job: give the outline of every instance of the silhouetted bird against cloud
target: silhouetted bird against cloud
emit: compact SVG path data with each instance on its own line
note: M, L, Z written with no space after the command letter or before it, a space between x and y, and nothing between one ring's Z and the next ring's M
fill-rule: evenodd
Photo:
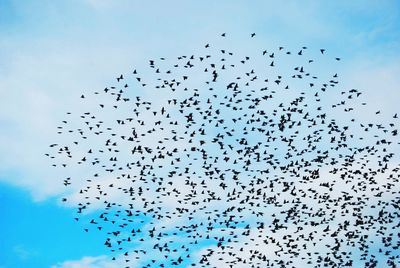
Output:
M330 71L330 63L341 58L329 58L330 51L303 46L291 51L284 46L240 52L227 45L210 45L212 40L192 54L152 59L129 75L118 75L116 85L111 85L91 95L81 95L82 108L67 113L68 118L56 128L61 140L52 143L46 156L54 167L60 169L64 185L75 193L62 197L63 202L69 202L77 208L76 219L86 232L99 232L105 237L104 244L112 253L115 260L121 259L131 268L139 260L142 267L397 267L400 258L399 213L400 206L398 148L397 113L386 123L378 121L385 111L372 112L369 122L353 117L366 103L359 103L360 89L345 89L339 82L337 71ZM324 69L313 66L320 62L327 62ZM230 36L222 32L223 41L230 41ZM252 33L246 38L253 41L256 34Z

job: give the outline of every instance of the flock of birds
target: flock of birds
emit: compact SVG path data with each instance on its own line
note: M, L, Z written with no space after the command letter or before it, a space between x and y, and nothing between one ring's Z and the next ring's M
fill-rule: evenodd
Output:
M253 50L244 54L223 45L205 44L196 55L186 55L171 59L164 58L152 59L142 72L135 69L129 74L118 75L115 84L97 92L81 95L82 107L67 113L67 119L57 128L62 140L50 145L49 159L64 177L63 182L70 190L63 201L77 207L76 221L80 221L86 232L99 231L105 235L104 244L113 252L115 261L123 262L122 267L397 267L400 259L400 210L398 145L397 114L392 115L389 123L371 122L381 116L380 111L372 112L367 123L358 112L368 106L362 101L362 92L356 89L341 89L337 73L324 71L341 62L340 58L331 56L328 50L304 47L294 50L284 48ZM221 34L220 44L229 37ZM250 40L256 40L254 33L249 36Z

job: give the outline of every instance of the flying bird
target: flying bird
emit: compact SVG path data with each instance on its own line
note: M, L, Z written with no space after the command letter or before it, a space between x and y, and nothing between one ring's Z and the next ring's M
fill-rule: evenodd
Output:
M360 89L347 89L339 83L340 72L329 65L323 68L310 68L324 59L325 49L315 49L299 46L290 52L285 46L269 47L266 43L260 51L239 50L234 43L220 46L209 40L190 53L173 57L155 57L128 74L121 75L103 90L81 94L81 108L68 112L68 118L57 126L58 140L51 143L45 156L62 177L59 181L74 194L63 196L61 201L76 207L74 219L85 231L98 233L115 261L120 259L130 268L139 260L141 267L395 267L399 264L399 193L398 132L397 113L386 123L353 117L366 103L359 103ZM243 42L254 42L255 32Z

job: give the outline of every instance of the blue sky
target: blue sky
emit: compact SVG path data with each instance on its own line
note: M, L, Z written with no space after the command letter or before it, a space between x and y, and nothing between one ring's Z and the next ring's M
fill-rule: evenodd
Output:
M343 58L341 70L344 85L350 88L362 88L365 100L373 105L374 110L382 109L386 119L397 112L400 98L400 3L396 1L284 1L211 1L187 1L67 0L42 0L36 1L0 0L0 153L0 268L37 267L56 267L69 268L90 267L111 268L107 249L103 245L104 239L93 232L83 232L84 226L74 221L75 210L61 203L60 197L71 193L66 191L59 174L53 170L44 155L50 143L56 139L56 127L67 111L76 109L75 104L82 91L86 94L112 82L118 74L128 72L135 66L142 66L150 58L188 54L208 42L217 42L216 37L225 32L233 35L237 46L249 46L241 40L250 33L256 32L258 44L281 45L292 47L307 46L317 48L323 47ZM369 117L368 112L355 115L361 119Z
M6 267L47 267L51 264L56 264L59 260L78 259L82 256L102 253L106 253L102 240L94 233L84 233L82 227L77 224L73 224L75 215L70 210L55 205L55 200L51 199L38 203L33 203L27 191L2 183L0 195L2 216L2 239L1 243L2 253L2 265ZM66 250L65 245L70 245L74 250ZM86 240L94 241L94 243L81 243ZM76 237L82 237L83 240L77 240Z

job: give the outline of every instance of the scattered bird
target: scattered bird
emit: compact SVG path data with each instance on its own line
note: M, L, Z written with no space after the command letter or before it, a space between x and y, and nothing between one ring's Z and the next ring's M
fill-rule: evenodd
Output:
M319 57L308 58L308 54L325 58L325 49L313 51L304 46L291 52L281 45L276 52L272 49L258 51L254 57L250 52L243 55L233 53L230 47L215 48L208 43L196 54L183 55L172 59L163 57L145 64L150 71L134 71L128 76L121 75L116 79L125 83L106 87L103 91L95 92L97 98L81 95L84 112L72 111L57 129L60 140L50 144L48 157L52 167L60 169L60 174L76 174L75 170L86 170L80 176L63 177L63 186L78 190L75 198L62 197L61 202L70 202L77 207L75 220L82 224L85 232L100 232L105 236L104 245L115 255L114 260L122 257L127 266L139 258L143 267L216 267L396 267L400 259L399 213L400 205L399 185L400 167L395 157L398 131L396 122L385 123L360 121L350 117L358 108L360 90L339 88L338 74L332 71L326 80L307 68L309 62L318 63ZM196 259L192 253L200 244L203 250ZM292 59L295 65L285 69L281 64ZM92 208L100 208L99 213L90 213ZM142 247L142 241L152 246Z

